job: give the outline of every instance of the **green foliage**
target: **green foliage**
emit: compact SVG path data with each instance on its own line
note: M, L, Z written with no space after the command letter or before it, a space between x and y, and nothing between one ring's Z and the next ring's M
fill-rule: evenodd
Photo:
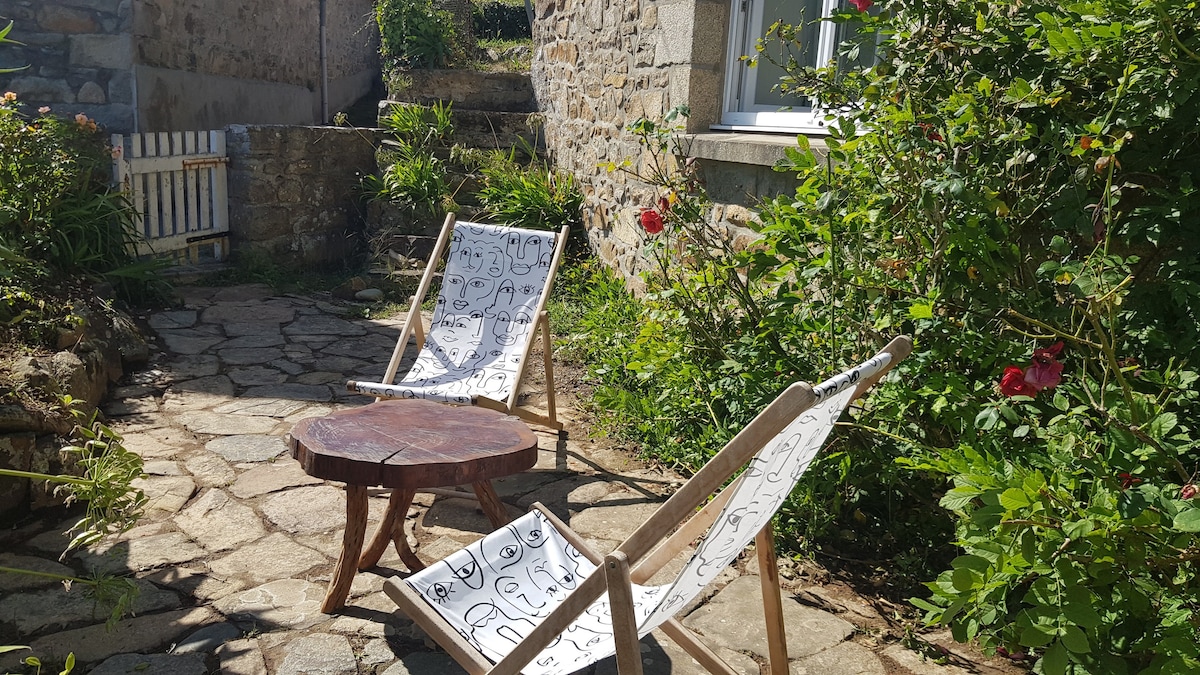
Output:
M472 3L473 29L476 36L483 40L529 40L531 36L531 29L525 3L520 0L477 0Z
M642 138L650 158L618 167L658 190L657 203L645 203L650 273L641 318L609 330L601 344L624 343L623 355L599 353L597 400L627 417L654 456L689 466L700 460L793 378L813 380L860 360L897 332L913 333L917 349L839 430L784 511L778 531L794 545L802 536L824 548L883 554L914 574L937 564L952 525L959 553L916 604L957 636L1035 664L1042 673L1183 673L1200 668L1195 532L1199 529L1196 376L1200 271L1195 252L1200 212L1193 179L1200 134L1200 5L1191 2L973 3L894 1L875 17L844 11L832 21L862 21L864 32L883 36L884 61L872 70L791 68L784 85L840 109L822 149L801 141L778 168L798 176L798 190L763 204L756 242L747 244L707 225L710 206L669 123L637 122L630 129ZM996 387L1008 369L1020 384L1029 379L1031 354L1066 368L1022 397ZM1033 354L1063 341L1060 358ZM788 40L797 33L775 27L775 34Z
M382 55L405 67L414 68L442 68L465 58L464 49L456 33L453 15L448 11L440 8L431 0L378 0L375 9L375 17L380 30Z
M871 71L795 70L789 84L830 104L854 108L833 125L824 157L800 147L785 164L802 182L797 194L775 200L764 213L762 251L741 258L749 278L773 278L781 298L813 298L829 309L810 358L837 361L873 332L913 331L918 350L872 398L877 406L857 421L886 433L865 452L894 457L918 477L945 476L952 485L940 502L954 517L961 554L915 603L962 640L976 639L987 649L1028 656L1043 673L1176 673L1199 668L1195 528L1200 515L1192 496L1199 462L1195 398L1200 272L1195 255L1200 209L1193 183L1200 111L1200 6L1187 2L995 3L896 2L877 17L840 15L834 21L860 20L884 37L885 61ZM994 388L1006 367L1026 360L1035 348L1065 343L1061 386L1007 399Z
M147 296L161 284L153 275L161 263L135 260L133 212L124 196L108 185L109 152L93 121L80 114L71 121L59 119L40 109L35 117L23 113L15 94L6 93L0 103L0 322L36 343L55 332L47 323L56 323L63 314L53 310L59 303L42 292L47 286L64 287L63 278L103 280L111 284L123 300Z
M499 223L524 228L557 230L568 225L574 232L581 232L580 222L583 197L572 175L547 168L542 162L535 160L523 166L514 161L515 152L499 153L480 169L485 182L477 195L486 209L487 217Z

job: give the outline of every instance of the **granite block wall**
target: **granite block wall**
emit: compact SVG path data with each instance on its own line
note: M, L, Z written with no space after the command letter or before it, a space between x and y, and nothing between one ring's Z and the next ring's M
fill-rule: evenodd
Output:
M336 269L346 265L360 250L366 212L358 188L362 176L376 171L375 149L378 130L335 127L265 126L232 125L226 129L229 158L230 246L233 256L261 254L280 264L309 270Z

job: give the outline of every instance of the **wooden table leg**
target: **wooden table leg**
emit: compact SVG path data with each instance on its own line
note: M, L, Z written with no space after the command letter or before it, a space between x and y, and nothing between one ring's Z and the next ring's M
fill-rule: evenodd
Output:
M365 570L376 565L389 543L394 543L398 554L410 571L415 572L424 569L425 565L417 557L409 545L404 530L404 523L415 494L415 490L405 490L397 489L392 491L388 504L379 527L367 548L358 561L358 570Z
M498 528L508 524L511 520L505 506L489 481L485 480L471 484L485 514L489 519L493 527Z
M365 534L368 507L367 490L365 486L346 484L347 515L343 543L343 548L321 608L322 613L329 613L344 606L356 572Z
M359 560L358 567L359 571L368 569L376 565L379 561L384 551L393 540L398 529L403 537L403 523L416 492L409 490L396 489L391 492L388 504L378 529Z

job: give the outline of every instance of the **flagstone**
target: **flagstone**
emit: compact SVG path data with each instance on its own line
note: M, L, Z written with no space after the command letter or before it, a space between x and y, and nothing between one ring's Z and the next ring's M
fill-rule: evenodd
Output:
M167 349L172 352L185 355L195 355L200 354L220 343L225 341L225 337L218 335L181 335L179 331L159 331L158 335L163 341Z
M789 675L826 675L833 672L839 675L884 675L889 672L877 655L869 649L852 641L847 641L813 655L790 662ZM909 669L918 674L922 669ZM939 667L936 672L947 672Z
M240 323L281 324L293 321L297 312L294 308L262 303L237 305L216 305L205 308L199 319L204 323L215 324Z
M228 642L218 648L216 652L220 661L220 674L225 675L268 675L268 673L263 655L257 639L244 639Z
M465 675L465 671L445 652L412 652L406 655L383 671L379 675L426 675L430 673L436 673L440 675Z
M281 359L270 361L269 365L277 368L290 375L297 375L304 372L306 369L303 365L289 360Z
M329 415L340 408L328 405L310 405L284 418L284 421L293 425L301 420L314 417L321 417Z
M684 625L701 633L710 643L731 649L749 651L763 657L768 655L766 637L761 623L763 614L762 595L758 576L741 576L728 584L707 603L694 611L683 620ZM848 639L855 630L853 625L830 613L807 607L789 597L783 597L783 613L789 656L795 658L810 656L835 646Z
M151 460L143 463L143 472L149 475L156 476L181 476L185 475L178 462L169 460Z
M159 408L158 402L154 396L145 396L147 397L114 399L106 402L102 407L105 414L111 417L117 417L158 412Z
M324 481L306 474L298 462L290 458L283 458L274 462L255 466L238 477L229 490L238 499L247 499L294 487L323 484Z
M314 372L304 373L296 378L297 383L309 385L334 385L339 388L343 388L346 381L346 377L342 372L332 371L312 371Z
M187 636L174 646L170 653L175 654L204 653L213 653L222 645L227 642L241 638L243 633L240 629L228 622L221 622L204 626Z
M284 398L249 397L239 397L212 409L214 413L241 415L271 417L286 417L304 408L307 404L301 401Z
M284 533L274 533L257 541L240 547L230 554L211 562L209 566L214 576L225 579L243 576L252 583L262 583L296 576L316 566L330 562L328 558L319 552L293 542Z
M15 626L19 634L30 635L51 628L106 621L112 607L96 601L86 593L84 585L74 585L69 592L60 586L37 591L9 594L0 599L0 615ZM138 590L133 603L132 612L138 614L178 608L181 603L176 593L158 588L151 583L143 580L132 580Z
M345 499L343 491L332 486L325 485L316 487L300 487L273 494L265 499L260 507L263 513L275 526L292 533L314 533L328 531L344 526L345 522Z
M339 318L319 314L315 315L301 316L282 328L284 335L318 335L357 336L364 335L367 331L360 326Z
M75 576L74 571L69 567L55 561L40 557L7 553L0 553L0 567L25 570L63 576ZM0 591L5 595L16 592L31 589L57 585L61 583L58 579L43 576L0 571Z
M276 335L280 334L280 327L278 323L272 322L259 322L252 321L248 322L225 322L222 324L226 336L232 338L257 335Z
M166 364L166 373L177 380L184 380L212 376L220 373L220 361L216 356L207 354L182 355Z
M89 675L205 675L208 671L202 654L173 654L118 654L107 659L90 672Z
M270 398L282 398L316 402L328 402L331 398L331 389L326 385L291 383L251 387L243 395L247 397Z
M209 551L223 551L264 536L266 531L259 516L250 507L230 499L226 493L219 489L210 489L193 502L174 519L176 526Z
M131 483L132 487L142 490L147 498L144 517L152 517L172 514L178 512L191 497L196 489L195 481L189 476L150 476L146 478L134 479Z
M227 374L234 383L243 386L274 384L286 381L288 375L276 369L259 366L230 369Z
M386 363L369 362L345 356L319 356L313 358L312 363L317 370L334 371L346 373L356 373L363 369L367 369L371 372L377 372L381 374L386 366Z
M77 662L84 664L97 662L116 654L135 652L149 652L165 647L197 626L210 621L215 615L208 607L196 607L144 615L120 621L110 630L102 623L84 628L60 632L36 640L29 646L45 661L64 661L68 653L74 652Z
M186 428L195 433L233 436L251 434L267 434L274 430L277 425L275 418L256 416L226 415L205 411L188 411L178 415L177 419Z
M262 348L282 346L286 343L285 338L277 332L272 334L262 334L241 336L227 340L219 349L223 350L253 348Z
M258 364L281 358L285 352L277 347L249 347L245 348L222 349L218 353L219 358L228 365L243 365Z
M206 449L220 455L225 459L231 462L262 462L274 459L288 450L286 443L282 437L259 434L237 434L214 439L205 445Z
M221 457L215 454L206 452L189 457L185 463L185 467L201 487L216 487L229 485L236 480L237 474L231 466Z
M140 432L123 434L122 444L127 450L137 453L145 459L168 457L179 451L184 445L195 442L194 437L182 429L170 427L162 427Z
M239 580L224 580L211 576L203 563L193 562L197 569L180 565L170 566L144 573L141 577L153 583L185 594L202 602L211 602L246 588L246 584Z
M105 572L117 572L146 570L166 565L176 565L189 562L205 556L207 551L190 541L187 535L181 532L169 532L148 536L131 536L127 533L130 538L112 543L103 543L89 550L79 552L78 556L87 568Z
M215 375L181 382L177 382L167 389L163 397L163 410L169 413L209 408L227 401L233 396L235 389L233 382L225 375Z
M198 317L197 311L193 310L177 310L171 311L159 312L151 315L148 320L149 326L157 331L163 330L189 328L195 325Z
M319 609L325 593L325 586L301 579L283 578L223 598L214 603L215 609L248 629L267 631L282 629L303 629L320 623L327 618Z
M304 636L294 640L284 647L284 657L277 671L277 675L356 675L358 669L353 650L347 638L343 636L319 633Z

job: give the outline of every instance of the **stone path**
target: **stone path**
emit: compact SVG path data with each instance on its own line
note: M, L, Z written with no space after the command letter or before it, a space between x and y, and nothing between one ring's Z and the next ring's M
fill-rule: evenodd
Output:
M385 577L406 571L392 548L374 571L357 574L346 609L332 616L318 609L340 548L345 513L342 486L308 477L288 454L283 437L298 420L371 401L343 390L348 377L378 378L390 354L400 321L354 319L349 307L329 299L274 295L264 286L183 289L184 308L150 316L159 349L149 369L129 376L103 408L127 444L144 458L146 476L136 482L149 498L146 514L134 530L91 551L57 562L70 522L18 532L16 548L0 552L0 564L76 575L92 569L130 575L141 590L131 616L106 631L105 614L80 592L32 577L0 573L0 644L27 644L46 662L60 662L73 651L82 672L160 674L426 675L463 672L407 619L381 591ZM529 472L496 481L496 489L515 515L536 500L548 505L601 550L611 550L679 483L677 477L644 468L619 453L601 450L568 418L569 441L542 430L538 465ZM923 661L914 652L855 639L855 619L874 613L866 604L824 602L836 612L816 609L787 596L785 610L792 674L855 675L967 671ZM685 621L741 672L757 674L766 652L754 558L749 556L727 571ZM488 533L489 524L473 500L419 494L405 525L428 563ZM704 672L686 654L658 634L642 643L647 674ZM371 498L371 532L387 503L383 494ZM612 659L588 669L597 674L616 673ZM0 670L18 669L16 656L0 657Z

